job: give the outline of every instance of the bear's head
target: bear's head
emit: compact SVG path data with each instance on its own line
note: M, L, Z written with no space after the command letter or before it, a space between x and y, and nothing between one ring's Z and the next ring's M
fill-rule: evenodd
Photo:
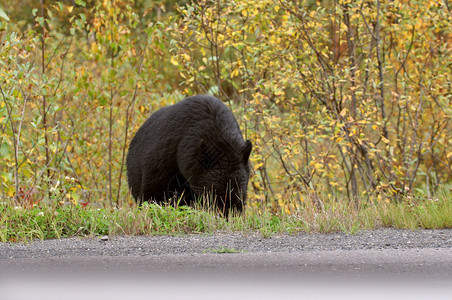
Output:
M249 159L252 148L252 143L248 140L239 147L233 147L228 143L217 139L213 141L209 141L205 139L201 139L195 152L195 157L192 161L196 162L192 167L181 171L190 184L190 186L197 196L207 196L211 204L214 203L220 212L226 217L230 209L234 211L241 212L246 203L247 195L247 187L250 174Z

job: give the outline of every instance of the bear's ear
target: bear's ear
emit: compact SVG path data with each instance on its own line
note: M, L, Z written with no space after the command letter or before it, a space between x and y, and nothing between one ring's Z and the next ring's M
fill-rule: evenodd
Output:
M246 163L248 163L249 158L252 148L252 144L250 140L246 140L245 144L245 148L244 146L242 154L243 156L243 161Z

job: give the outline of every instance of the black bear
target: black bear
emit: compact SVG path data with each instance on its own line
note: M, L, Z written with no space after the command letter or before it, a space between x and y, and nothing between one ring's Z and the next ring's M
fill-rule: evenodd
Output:
M139 129L130 144L127 159L127 171L129 186L133 196L140 205L144 201L160 203L176 198L180 200L179 204L192 205L203 195L208 194L219 210L226 217L230 209L241 212L246 201L247 195L247 187L250 173L249 158L252 148L251 142L243 139L239 126L231 111L217 98L206 95L197 95L185 99L173 105L162 108L151 115Z

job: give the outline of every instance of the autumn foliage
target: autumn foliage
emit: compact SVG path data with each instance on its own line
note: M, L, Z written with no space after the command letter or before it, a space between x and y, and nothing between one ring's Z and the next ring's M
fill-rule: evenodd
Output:
M249 194L250 206L282 208L290 212L308 200L321 208L324 200L349 201L358 207L368 201L401 201L409 193L433 198L441 187L452 185L452 33L451 10L446 1L300 1L278 0L216 1L200 0L177 5L172 1L163 1L148 5L146 1L63 1L29 1L25 6L6 4L0 7L0 155L0 192L2 200L27 203L68 201L104 205L119 205L132 202L127 189L124 160L130 138L150 113L163 106L174 103L185 96L201 93L213 94L227 103L236 116L245 135L254 145L251 160L253 169Z

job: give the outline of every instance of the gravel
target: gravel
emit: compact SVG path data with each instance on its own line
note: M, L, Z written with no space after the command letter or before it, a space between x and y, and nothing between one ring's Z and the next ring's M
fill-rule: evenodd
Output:
M262 253L283 252L288 253L343 250L418 249L448 249L452 248L452 229L430 230L420 230L412 231L387 228L360 232L353 235L343 233L313 234L304 233L293 235L277 235L266 238L258 233L245 234L241 233L205 235L161 236L118 236L91 238L68 238L57 240L36 240L26 244L20 243L13 244L7 243L0 243L0 259L39 258L89 257L102 256L141 256L175 254L197 254L214 253L222 250L246 253Z
M33 241L29 243L0 243L0 299L71 299L147 299L151 297L157 299L301 299L448 299L452 292L452 229L410 231L387 228L360 232L353 235L343 233L279 235L266 238L258 233L242 233L203 235L165 236L103 236L95 238L69 238L57 240ZM218 254L218 252L239 252L230 254Z

